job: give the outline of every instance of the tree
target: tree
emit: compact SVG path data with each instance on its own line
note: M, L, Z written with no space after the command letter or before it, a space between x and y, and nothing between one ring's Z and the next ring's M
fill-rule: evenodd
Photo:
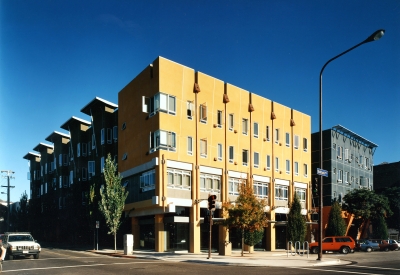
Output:
M381 216L391 216L393 213L390 208L388 199L385 196L377 194L375 192L365 188L360 189L353 189L352 191L345 195L343 199L344 201L342 208L348 212L354 215L356 223L359 229L362 224L369 220L373 220L378 218Z
M28 229L29 224L28 203L28 196L25 190L24 192L20 198L19 205L20 206L11 213L12 226L13 224L14 231L29 231L29 227Z
M114 247L116 252L116 234L118 229L121 224L120 220L128 193L125 189L121 184L122 178L119 173L117 175L117 164L111 159L111 155L108 154L104 167L104 178L106 184L101 186L100 191L101 199L99 203L99 208L102 213L105 217L106 223L110 231L108 234L114 234Z
M326 236L344 236L346 233L346 226L345 222L342 217L342 210L340 204L336 201L334 201L331 208L329 215L328 223L326 231Z
M373 226L373 234L375 238L382 239L388 239L388 231L385 219L382 215L373 220L372 222Z
M288 215L287 226L287 240L292 242L293 244L297 241L300 241L300 243L303 243L305 239L307 230L306 226L306 222L304 218L301 214L301 205L299 199L295 193L292 203L290 205L290 211Z
M390 208L393 212L393 215L388 219L387 220L387 225L389 228L393 228L399 230L400 230L400 187L391 187L381 190L379 191L381 192L375 191L387 197L389 201Z
M234 204L226 203L223 204L225 220L225 225L229 227L235 227L239 229L242 235L242 247L241 256L243 256L244 243L244 239L245 231L252 232L257 231L261 231L263 228L268 226L268 221L264 212L264 209L267 203L264 199L260 199L255 196L252 186L243 182L239 185L239 194Z

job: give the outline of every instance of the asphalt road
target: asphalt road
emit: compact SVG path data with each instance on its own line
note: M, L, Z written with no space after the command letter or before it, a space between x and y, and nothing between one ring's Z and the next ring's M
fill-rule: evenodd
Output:
M31 258L21 258L11 261L5 261L3 265L3 273L8 274L74 274L78 275L94 274L98 275L107 274L205 274L244 274L248 275L257 274L347 274L400 274L400 251L386 252L373 252L369 253L361 252L346 255L338 254L329 254L329 257L337 257L354 263L347 265L293 268L288 266L282 267L252 267L240 266L175 262L167 262L159 260L155 260L136 258L121 258L95 254L88 252L57 249L48 249L44 248L38 260Z

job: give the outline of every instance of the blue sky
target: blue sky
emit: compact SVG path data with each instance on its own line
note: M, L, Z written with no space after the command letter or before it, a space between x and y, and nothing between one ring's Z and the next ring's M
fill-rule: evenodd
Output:
M72 116L91 120L79 110L97 96L117 104L119 91L159 55L312 116L312 132L318 132L319 84L319 72L326 61L362 41L376 30L385 28L386 34L379 41L365 44L329 64L323 74L323 129L340 124L379 145L374 156L374 164L400 161L400 2L396 0L375 1L367 0L343 0L217 1L105 1L101 0L91 1L36 1L12 0L0 2L0 170L13 170L15 178L10 183L16 187L11 192L11 201L18 201L25 190L29 196L28 163L23 157L42 141L54 131L65 132L59 127ZM6 178L0 178L0 185L6 185ZM6 200L6 195L1 194L0 199Z

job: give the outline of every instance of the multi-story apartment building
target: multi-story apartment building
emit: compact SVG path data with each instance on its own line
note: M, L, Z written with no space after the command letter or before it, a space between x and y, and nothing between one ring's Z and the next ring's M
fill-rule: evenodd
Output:
M208 225L202 223L207 211L207 199L210 194L215 194L219 202L233 202L237 196L239 183L243 181L253 186L258 197L268 199L267 216L271 224L266 230L263 246L268 250L286 247L286 218L294 193L298 193L303 209L302 214L307 216L312 207L310 198L311 166L311 118L307 115L187 67L159 57L119 92L118 127L118 168L123 178L123 183L129 192L125 208L126 213L131 219L135 248L146 247L161 251L177 249L198 252L207 245ZM230 241L235 245L233 232L228 233L222 226L213 225L213 246L223 254ZM221 216L218 210L216 216Z
M29 179L31 183L30 210L32 226L32 231L39 240L47 241L88 242L92 235L91 230L95 225L95 221L102 217L98 215L89 217L89 207L93 207L88 204L88 193L91 185L95 186L97 191L104 182L102 171L105 159L109 153L116 158L117 148L117 105L96 97L80 111L92 117L90 122L76 117L72 117L62 124L61 128L68 131L69 135L55 131L45 139L53 145L40 143L33 149L38 153L28 153L24 158L30 161ZM104 225L102 229L106 230Z
M378 145L364 138L341 125L337 125L322 132L323 148L323 169L328 171L328 177L324 177L323 186L323 217L323 221L326 225L328 218L330 209L333 201L335 200L341 203L345 195L352 190L356 188L364 188L373 189L373 156ZM320 140L319 132L312 134L312 175L313 184L317 184L320 176L316 174L317 168L321 168L319 164ZM317 193L313 198L313 206L318 208L319 202L319 198ZM346 219L349 231L352 218L349 214Z

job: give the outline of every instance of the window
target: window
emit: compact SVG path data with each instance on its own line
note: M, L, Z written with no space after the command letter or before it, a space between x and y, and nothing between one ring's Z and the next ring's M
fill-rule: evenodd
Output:
M349 182L348 183L349 177L349 172L346 171L344 174L344 183L348 184Z
M290 160L286 160L286 173L289 174L290 172Z
M200 189L201 191L216 192L220 193L221 180L221 176L217 175L215 175L200 173Z
M228 120L229 126L229 130L232 131L234 127L234 114L229 114L229 122Z
M105 142L105 130L103 127L101 130L101 144L102 146Z
M87 168L83 167L82 170L82 180L85 181L87 180Z
M349 159L349 149L345 149L344 156L345 160L348 161Z
M294 163L294 172L296 176L299 174L299 166L297 161L295 162Z
M294 148L297 149L299 148L299 137L300 136L296 135L294 137Z
M232 163L234 162L234 148L233 146L229 146L229 162Z
M254 152L254 167L257 168L259 167L259 154L258 152Z
M366 158L365 156L365 168L368 169L369 167L369 158Z
M94 133L92 136L92 150L96 148L96 141Z
M112 144L112 130L111 128L107 128L107 144Z
M342 182L343 176L343 171L339 169L338 168L338 173L337 180L338 182Z
M104 157L101 157L101 161L100 165L101 171L100 169L101 173L104 173Z
M220 129L221 128L223 123L222 124L223 120L223 112L219 110L217 112L217 125Z
M74 175L73 170L70 171L69 180L69 184L72 185L73 183L73 173Z
M162 150L175 151L176 149L176 134L173 132L166 131L160 130L158 130L150 134L150 152L153 152L157 150Z
M279 158L277 157L275 157L275 171L279 171Z
M248 162L248 150L243 149L242 152L242 164L245 166L247 166Z
M303 138L303 149L306 153L308 150L308 142L307 138Z
M82 143L81 146L82 152L82 156L86 157L87 155L87 144L86 143Z
M192 101L187 101L187 117L188 119L192 119L192 118L194 115L194 105Z
M189 155L193 155L193 138L190 136L188 136L187 141L187 152Z
M61 167L63 164L63 154L59 154L59 166Z
M207 106L204 102L204 104L201 104L200 107L200 122L206 123L207 121Z
M149 115L150 117L154 115L159 111L175 115L176 113L176 100L175 96L170 95L163 93L159 93L150 99L150 113Z
M154 169L143 173L140 177L140 187L142 192L143 192L156 189L155 188L155 171ZM128 180L127 185L129 182Z
M285 133L285 142L287 147L291 146L290 145L290 134L289 133Z
M88 170L89 178L90 180L91 176L94 176L95 174L95 161L88 161Z
M254 122L254 137L258 138L259 136L259 130L258 123L256 122Z
M68 158L67 154L63 154L63 165L66 166L68 165Z
M143 96L142 97L142 112L148 113L149 111L150 98Z
M339 146L337 146L337 157L338 159L342 159L343 149L343 147Z
M218 160L221 161L222 161L222 144L219 143L217 146L217 150Z
M200 156L203 157L207 157L207 140L205 139L201 139L200 142Z
M268 126L266 126L266 140L269 141L270 139L270 127Z
M304 177L308 177L308 165L306 164L303 165L304 173Z
M363 167L361 166L363 166L363 162L364 162L363 156L360 155L359 160L359 166Z
M279 143L279 129L275 129L275 133L274 140L275 138L275 143Z
M113 128L113 138L114 142L117 142L118 138L118 128L119 127L115 126Z
M167 172L168 188L186 189L189 190L191 189L191 173L192 172L183 170L175 169L167 169Z
M306 189L298 188L296 188L295 191L296 194L299 199L300 203L305 203L306 199Z
M239 184L244 181L245 181L244 179L234 178L230 177L228 181L229 189L229 191L228 191L230 195L239 195Z
M247 135L248 131L248 119L242 119L242 133L246 135Z
M266 166L267 170L270 170L271 168L271 156L269 155L267 155L266 160Z
M77 145L77 157L80 157L81 155L81 150L80 149L81 147L79 142Z
M268 183L261 182L255 181L253 183L253 187L254 193L258 198L267 199L268 197Z
M276 185L275 188L275 200L282 200L287 201L288 199L288 186L280 185Z

